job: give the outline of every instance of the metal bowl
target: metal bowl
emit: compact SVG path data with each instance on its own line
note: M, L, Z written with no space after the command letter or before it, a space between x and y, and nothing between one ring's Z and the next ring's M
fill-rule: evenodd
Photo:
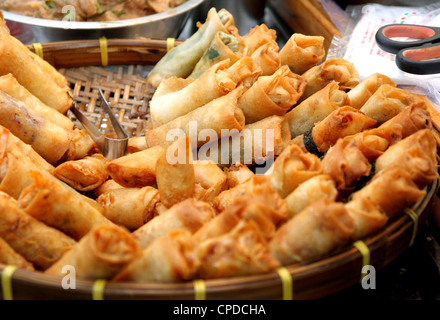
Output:
M187 2L173 9L167 11L138 18L115 21L91 22L64 21L43 19L20 15L5 11L2 11L5 20L13 36L25 43L40 42L52 42L70 40L74 40L97 39L104 36L107 38L135 38L139 36L155 39L162 39L170 37L176 38L182 30L194 9L205 1L203 0L188 0Z

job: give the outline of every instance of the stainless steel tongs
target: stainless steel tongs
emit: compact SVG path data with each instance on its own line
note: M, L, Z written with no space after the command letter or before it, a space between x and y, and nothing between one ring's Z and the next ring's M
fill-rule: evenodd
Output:
M101 106L109 116L113 128L116 134L117 139L112 138L107 136L97 129L95 125L74 105L71 109L72 111L99 148L105 158L112 160L125 155L127 151L129 137L112 111L101 89L99 89L99 101L101 101Z

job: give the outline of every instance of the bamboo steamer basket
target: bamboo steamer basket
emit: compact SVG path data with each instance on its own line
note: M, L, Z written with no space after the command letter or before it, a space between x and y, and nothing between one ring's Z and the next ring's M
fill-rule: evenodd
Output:
M352 243L341 249L317 260L292 265L282 268L287 272L288 278L283 277L277 270L264 274L203 281L204 289L201 293L195 281L175 284L144 284L124 282L106 282L104 288L100 293L99 299L113 300L272 300L293 299L304 300L319 299L360 283L363 267L367 262L378 271L393 261L409 247L434 208L438 184L437 180L426 188L426 197L409 208L417 217L403 212L377 233L361 241L368 249L369 257ZM108 65L102 66L103 59L100 40L54 42L43 44L43 57L63 74L71 84L73 97L81 102L82 111L100 128L106 120L105 115L96 104L99 88L110 95L110 102L128 134L133 137L142 135L148 123L148 102L153 92L144 79L150 68L165 55L171 42L164 40L140 39L109 39L107 44L108 54L106 58ZM76 289L63 289L61 277L46 275L41 272L16 269L9 279L9 295L16 300L90 300L97 299L94 281L76 280ZM5 283L1 283L0 299L5 299ZM0 274L4 273L6 266L0 266ZM435 131L438 135L438 126L434 125ZM35 47L31 45L29 49L35 51ZM175 46L182 42L176 41Z

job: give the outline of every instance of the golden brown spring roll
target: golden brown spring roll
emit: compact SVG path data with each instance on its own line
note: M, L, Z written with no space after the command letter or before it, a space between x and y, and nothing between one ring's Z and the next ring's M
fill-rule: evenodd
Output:
M199 147L207 143L212 139L216 141L226 135L233 130L241 131L245 125L245 118L243 112L239 107L238 100L242 92L242 88L240 87L221 97L217 98L202 106L184 115L172 120L145 133L148 147L161 146L165 148L172 144L177 136L184 134L188 136L196 135L192 142L194 146ZM207 136L203 135L207 132Z
M76 241L60 231L45 224L37 220L20 209L16 200L4 193L0 191L0 212L3 212L0 216L0 237L4 239L14 250L34 265L36 269L45 270L55 262L60 259L62 255L73 247L76 243Z
M128 140L127 153L129 154L137 152L144 150L148 148L146 142L145 137L143 136L136 136L134 137L130 137Z
M288 265L293 263L310 261L321 257L331 253L343 246L351 239L354 231L354 224L353 220L347 211L343 203L324 198L314 203L296 215L278 229L274 237L269 244L272 255L283 265Z
M112 279L115 281L123 281L147 283L173 283L185 281L193 279L196 273L200 263L197 254L197 244L188 230L182 229L176 229L169 232L159 238L148 247L142 251L142 255L131 263Z
M1 91L0 92L0 124L11 131L12 133L24 142L30 145L46 160L52 164L58 163L68 151L71 145L72 137L72 131L65 129L46 119L36 111L31 109L22 102Z
M252 220L243 219L228 233L218 237L209 239L201 243L198 247L198 254L201 261L200 267L197 274L197 278L208 279L259 274L268 272L280 266L280 263L271 256L269 249L268 243L255 222Z
M275 160L271 169L270 178L271 183L275 190L284 198L288 196L298 185L314 176L321 174L323 169L322 170L320 159L315 155L311 153L303 151L298 145L292 144L284 149L284 150Z
M391 79L385 75L378 73L374 73L361 82L347 93L350 100L350 105L356 109L360 109L364 104L377 90L382 84L387 84L396 87L396 83Z
M35 271L35 269L33 265L22 256L15 251L4 239L0 237L0 265L12 265L24 270Z
M192 155L192 149L188 136L183 136L166 149L166 152L158 158L156 166L156 174L157 186L159 191L161 203L169 208L177 203L194 196L196 183L195 178L194 167Z
M195 183L199 185L207 191L203 199L203 200L211 202L218 194L228 188L228 184L227 177L223 170L213 161L205 161L199 160L194 162L193 167L194 169Z
M110 279L126 266L141 255L141 248L129 232L121 227L114 225L101 225L95 227L73 247L67 252L55 263L45 271L45 274L53 275L64 276L63 269L66 266L71 266L75 268L75 274L78 279L85 279L89 280L102 279Z
M287 65L295 73L302 74L322 61L325 55L324 37L320 36L312 36L299 33L294 33L280 50L280 59L282 65Z
M101 152L97 146L95 142L90 136L86 130L77 128L74 128L72 142L73 146L71 146L71 151L69 155L65 160L77 160L82 159L95 153Z
M289 67L283 66L270 76L260 76L254 84L239 98L238 103L239 108L243 111L245 117L246 125L263 119L269 116L274 115L284 116L296 103L305 90L306 84L305 80L301 76L281 70Z
M54 111L54 109L48 106L22 86L12 74L7 74L0 77L0 90L22 102L45 117L47 119L61 127L68 130L72 130L74 126L73 122L69 118L63 114L59 112Z
M303 100L309 97L323 88L332 81L338 82L341 90L353 89L355 87L360 83L360 79L359 74L353 63L342 58L333 58L327 60L322 63L307 70L305 73L301 74L307 81L307 86L301 100Z
M117 189L124 188L124 187L119 184L112 179L108 179L108 180L104 182L104 183L94 190L93 191L94 196L97 198L101 195L109 191Z
M331 82L325 87L314 94L297 105L290 111L285 116L289 124L292 137L293 138L305 133L311 129L315 123L321 121L331 113L338 108L349 104L347 93L339 88L338 82Z
M24 159L20 159L9 153L6 153L2 158L0 164L0 190L6 193L17 200L22 190L28 186L31 182L29 171L36 168L31 164Z
M355 240L361 239L373 234L384 227L387 223L389 219L381 207L375 203L364 198L359 198L355 200L352 200L345 204L345 207L349 214L354 220L354 233L352 237L354 241Z
M312 177L300 184L285 198L287 205L288 205L289 217L290 218L296 215L310 205L322 198L327 198L331 200L336 201L338 195L338 191L336 187L335 183L329 175L321 174L316 176Z
M108 173L106 169L106 164L108 161L102 154L98 153L79 160L72 160L64 162L57 166L54 171L54 176L66 183L76 190L83 192L94 190L104 183L108 178Z
M382 84L376 91L364 104L360 110L370 117L376 120L379 125L383 123L397 115L407 107L412 105L421 101L418 96L403 89L387 84Z
M256 49L269 42L274 42L277 38L276 31L267 27L267 25L263 23L255 26L250 29L248 33L243 36L243 40L245 48L244 51L244 55L250 56L254 53Z
M400 125L402 128L402 139L414 133L419 130L424 129L431 129L433 128L431 115L426 104L422 101L421 101L406 107L399 113L395 116L383 123L380 127L385 128L391 126Z
M322 169L323 173L331 176L335 182L338 190L347 190L352 189L361 178L369 175L371 171L371 164L361 151L354 140L340 139L327 153L321 161Z
M227 178L228 188L228 189L233 188L238 185L249 180L250 179L255 175L254 173L248 166L241 163L238 163L222 169L225 173Z
M113 224L111 221L104 217L98 209L82 198L76 195L55 179L51 179L39 172L31 171L30 173L33 183L23 190L18 200L19 207L34 218L62 231L76 240L78 240L90 231L95 225Z
M159 157L165 153L165 149L159 146L157 146L115 159L109 162L106 166L106 168L109 174L114 181L124 187L137 187L152 186L156 184L156 164Z
M140 227L152 219L156 214L156 205L159 201L159 191L153 187L147 186L142 188L122 188L111 190L99 196L96 201L104 208L103 215L111 221L130 230L134 230Z
M251 58L255 60L257 64L261 67L262 71L262 76L272 75L273 73L281 67L281 63L279 53L279 47L276 41L272 41L264 44L257 48L250 56Z
M390 220L395 217L405 209L424 197L427 193L419 188L411 178L410 174L400 167L391 167L375 174L368 184L358 191L353 193L351 199L353 200L366 199L375 203L381 207Z
M242 57L236 62L231 65L227 70L232 73L234 82L235 80L237 87L241 85L244 89L244 91L252 86L254 83L263 72L261 68L255 61L255 60L250 57Z
M190 198L176 204L169 209L154 218L150 221L139 228L132 233L133 237L137 240L143 249L147 248L149 246L156 240L170 231L178 229L185 229L193 234L209 221L211 221L216 215L215 210L206 202Z
M150 111L153 128L156 128L175 119L185 115L194 110L210 102L215 99L225 95L235 89L237 85L233 79L233 74L227 70L230 65L229 60L224 60L214 65L207 70L198 78L183 88L172 86L175 82L172 78L170 81L165 80L161 83L158 89L154 94L150 102Z
M13 74L18 82L44 103L50 107L64 114L72 106L73 101L68 93L67 81L63 79L63 85L58 82L64 77L50 65L28 49L25 45L9 33L7 27L0 28L0 50L1 54L0 75ZM5 22L2 15L0 18L0 24L5 27Z

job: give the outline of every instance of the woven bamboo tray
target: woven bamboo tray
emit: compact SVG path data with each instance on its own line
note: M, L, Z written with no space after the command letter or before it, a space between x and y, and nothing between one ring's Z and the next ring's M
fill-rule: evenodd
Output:
M369 256L351 244L337 252L316 261L292 265L285 268L288 272L287 279L275 271L266 274L204 281L204 290L200 291L195 282L175 284L147 284L107 282L99 298L107 300L139 300L143 299L156 300L194 300L198 299L219 300L319 299L361 282L362 267L367 264L373 266L377 272L394 260L411 245L420 228L432 211L432 204L438 188L438 181L434 181L427 189L427 196L411 208L417 217L402 213L397 219L391 220L383 230L361 241L368 249ZM108 42L108 66L102 66L102 58L99 41L75 41L43 44L44 58L60 70L72 85L73 98L81 102L81 108L95 125L105 130L107 120L96 103L99 88L108 94L116 114L129 135L133 137L142 135L148 123L148 102L153 92L144 79L152 65L158 61L166 52L169 42L162 40L138 39L140 40L113 40ZM62 289L60 277L46 275L42 273L23 270L17 270L12 274L10 291L16 300L45 299L91 300L97 299L94 281L76 280L76 289ZM0 272L3 273L5 267L0 266ZM4 293L0 291L0 298L4 298Z

